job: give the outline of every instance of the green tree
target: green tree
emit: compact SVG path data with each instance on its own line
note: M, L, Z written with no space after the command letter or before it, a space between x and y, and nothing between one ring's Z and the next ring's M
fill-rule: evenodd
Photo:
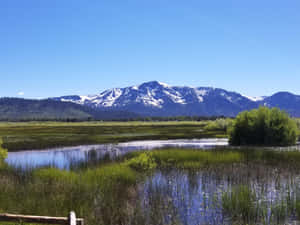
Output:
M246 111L239 114L234 121L232 127L230 131L230 137L229 142L233 145L260 145L273 146L277 145L282 146L292 145L296 143L298 131L296 122L288 116L288 114L278 108L274 108L270 109L266 107L260 107L259 109L255 109L251 111Z

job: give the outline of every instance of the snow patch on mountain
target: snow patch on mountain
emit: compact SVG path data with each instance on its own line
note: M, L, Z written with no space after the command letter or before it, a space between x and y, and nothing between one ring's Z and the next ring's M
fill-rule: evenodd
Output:
M158 84L166 88L169 88L172 87L167 84L162 82L158 82Z
M142 102L144 105L149 106L155 107L162 108L162 104L165 102L161 99L157 99L150 95L144 95L137 97L136 101L138 102Z
M205 96L209 93L208 89L198 88L194 88L194 90L198 99L199 102L203 102L204 100L204 96Z
M61 98L60 101L65 102L75 102L75 101L69 99ZM78 102L75 103L79 104L78 103Z
M222 93L220 95L226 99L227 101L232 102L233 102L233 100L232 96L231 96L224 92L220 92Z
M163 92L175 103L182 104L186 104L185 100L181 94L177 91L172 91L173 93L172 92L171 94L171 90L164 90Z
M243 95L242 96L254 102L262 101L266 98L264 97L260 97L262 96L258 97L254 97Z
M99 104L100 104L107 107L113 106L115 102L122 94L122 90L120 89L112 89L112 91L105 97L107 98L101 99L103 100L98 103Z

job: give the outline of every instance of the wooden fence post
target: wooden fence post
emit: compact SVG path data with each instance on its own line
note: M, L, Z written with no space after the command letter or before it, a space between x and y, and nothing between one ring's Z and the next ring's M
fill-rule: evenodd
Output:
M76 215L74 211L73 211L71 211L69 215L69 225L77 225L76 222L77 224Z
M0 212L0 222L15 222L20 223L20 222L24 223L43 224L72 225L84 225L84 219L82 218L76 218L76 215L74 211L70 212L68 217L56 217L42 216L26 215L6 214L8 213L1 214Z

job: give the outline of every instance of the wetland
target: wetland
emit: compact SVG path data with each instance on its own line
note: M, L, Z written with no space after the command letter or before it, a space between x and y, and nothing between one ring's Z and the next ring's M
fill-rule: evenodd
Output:
M292 224L300 220L300 155L299 146L287 147L229 147L225 131L213 130L209 136L204 123L192 123L169 124L146 124L147 128L137 125L137 129L144 132L151 127L152 132L163 132L174 138L142 139L107 143L92 143L70 146L61 143L57 146L43 144L51 143L58 138L62 131L73 130L73 134L84 129L117 130L118 126L105 124L104 128L98 124L85 124L84 128L76 124L56 124L58 131L54 132L53 124L49 125L33 124L29 125L13 124L0 126L5 146L11 146L5 163L0 170L0 212L56 216L65 216L73 209L78 216L85 218L86 224L112 225L119 224L182 224L186 225L203 224ZM183 130L189 127L196 135L189 139L185 139ZM21 130L37 130L35 134L30 132L21 135ZM48 148L29 149L28 146L44 146ZM48 128L49 135L47 140L42 138ZM16 144L12 142L11 136L16 137ZM24 144L24 149L15 146L21 146L22 139ZM177 131L168 134L167 130ZM129 137L124 131L123 136Z

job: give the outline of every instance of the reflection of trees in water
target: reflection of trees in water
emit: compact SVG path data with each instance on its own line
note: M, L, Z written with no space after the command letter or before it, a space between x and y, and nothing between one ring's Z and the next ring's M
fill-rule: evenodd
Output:
M102 159L110 160L116 159L119 155L120 157L120 149L113 145L106 145L108 146L103 146L103 147L99 149L95 149L95 148L90 150L86 152L86 160L89 161L93 162L99 160L104 160Z
M94 148L84 151L78 151L78 154L81 154L76 156L72 159L69 155L69 158L70 168L74 169L77 168L86 168L90 166L95 166L106 162L113 161L117 159L124 154L124 152L114 145L104 145L100 147L102 148Z

